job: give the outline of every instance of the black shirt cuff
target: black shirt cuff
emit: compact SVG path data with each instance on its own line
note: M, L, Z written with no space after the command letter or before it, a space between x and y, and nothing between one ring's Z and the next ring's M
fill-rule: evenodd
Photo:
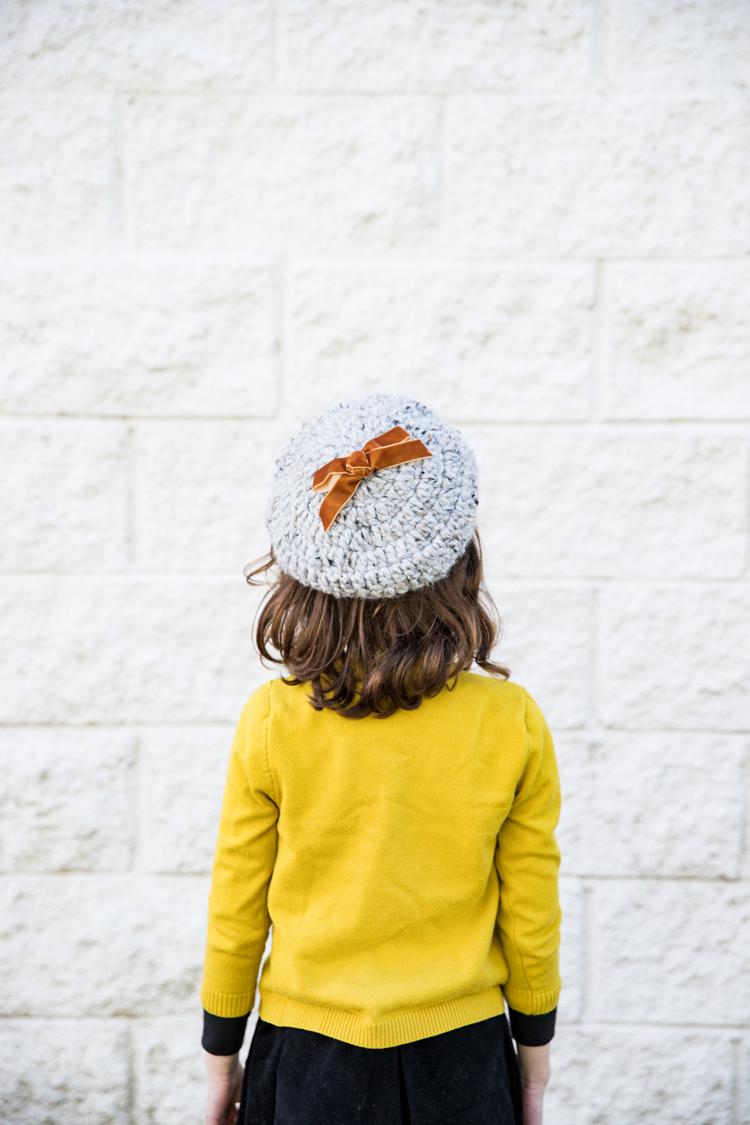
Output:
M221 1017L208 1013L204 1008L204 1021L202 1043L204 1050L210 1054L221 1056L232 1055L240 1051L242 1046L249 1014L238 1017Z
M204 1022L202 1046L210 1054L225 1056L239 1052L243 1043L249 1014L241 1017L218 1017L204 1010ZM511 1032L516 1042L526 1046L542 1046L550 1042L554 1035L556 1018L556 1009L540 1015L528 1015L509 1008Z
M517 1043L526 1046L543 1046L550 1042L554 1036L556 1017L556 1008L550 1012L538 1015L529 1015L521 1013L509 1007L510 1025L512 1034Z

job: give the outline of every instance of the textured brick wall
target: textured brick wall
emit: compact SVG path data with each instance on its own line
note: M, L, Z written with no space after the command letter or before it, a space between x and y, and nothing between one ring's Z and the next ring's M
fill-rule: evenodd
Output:
M507 622L505 656L548 714L559 748L564 787L565 984L549 1125L746 1125L750 1120L750 856L745 808L750 717L748 426L750 416L750 6L743 0L277 0L4 0L0 14L0 246L2 727L0 1121L23 1125L194 1125L203 1119L197 1000L207 883L228 742L243 700L264 675L251 653L252 595L240 568L264 549L263 506L272 452L302 418L338 398L383 388L420 396L460 425L478 450L491 583Z

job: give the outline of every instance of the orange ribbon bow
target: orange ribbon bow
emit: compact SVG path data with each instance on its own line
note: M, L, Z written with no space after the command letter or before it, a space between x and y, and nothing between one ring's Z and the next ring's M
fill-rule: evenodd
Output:
M313 477L313 491L327 493L318 511L326 533L337 515L355 492L361 480L365 479L376 469L391 467L430 457L431 453L419 439L412 439L410 434L399 425L368 441L361 450L354 451L347 457L338 457L316 471Z

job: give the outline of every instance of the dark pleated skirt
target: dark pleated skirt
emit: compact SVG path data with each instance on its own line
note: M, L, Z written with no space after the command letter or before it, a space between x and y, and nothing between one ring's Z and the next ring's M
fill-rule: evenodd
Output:
M521 1088L517 1058L504 1014L439 1035L392 1048L366 1050L314 1032L278 1027L258 1020L247 1060L238 1125L351 1125L358 1122L399 1125L522 1125Z

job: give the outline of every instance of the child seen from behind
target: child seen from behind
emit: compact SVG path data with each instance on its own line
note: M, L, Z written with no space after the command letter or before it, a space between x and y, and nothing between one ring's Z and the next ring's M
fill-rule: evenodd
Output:
M559 813L559 784L551 736L536 702L490 658L497 631L494 608L482 585L481 555L476 531L477 477L475 458L460 434L421 404L401 396L375 395L332 408L304 427L278 459L267 520L273 552L251 577L277 568L257 624L258 648L287 674L258 688L242 712L232 748L213 872L202 998L210 1125L350 1125L354 1122L431 1125L540 1125L559 990L558 850L553 836ZM260 1013L243 1074L239 1055L270 925L273 940L260 977Z

